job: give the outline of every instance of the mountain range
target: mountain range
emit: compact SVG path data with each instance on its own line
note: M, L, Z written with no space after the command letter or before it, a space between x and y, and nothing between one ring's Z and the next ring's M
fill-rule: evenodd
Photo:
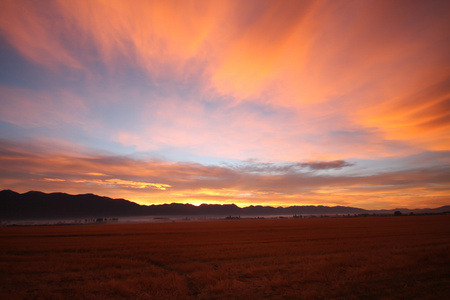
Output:
M2 190L0 194L0 220L52 219L99 217L154 216L239 216L300 215L371 214L393 214L395 210L404 213L441 213L450 211L450 205L432 209L408 209L404 208L389 210L367 210L359 208L340 206L297 206L283 207L257 206L239 207L234 204L203 204L199 206L175 203L156 205L142 205L123 199L114 199L91 194L72 195L64 193L47 193L32 191L21 194L10 190Z

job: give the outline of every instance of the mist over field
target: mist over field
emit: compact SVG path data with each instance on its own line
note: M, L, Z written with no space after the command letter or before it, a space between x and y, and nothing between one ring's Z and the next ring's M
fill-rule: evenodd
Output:
M292 206L284 207L258 206L239 207L233 204L218 205L202 204L198 206L176 203L146 206L122 199L112 199L91 194L73 195L62 193L53 193L49 194L33 191L21 194L10 190L0 191L0 219L2 225L15 224L83 224L113 222L127 223L148 222L180 221L214 219L259 218L298 218L322 216L350 216L391 215L395 213L406 214L423 214L450 213L450 205L437 208L417 209L410 209L402 208L391 210L366 210L358 208L341 206Z

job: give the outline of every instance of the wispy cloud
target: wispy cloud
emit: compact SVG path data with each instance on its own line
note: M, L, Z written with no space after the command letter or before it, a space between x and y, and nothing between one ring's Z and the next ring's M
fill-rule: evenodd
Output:
M243 204L255 204L273 201L275 196L279 204L317 204L331 201L330 197L339 202L343 201L348 204L357 203L362 199L381 198L396 198L399 194L415 195L419 198L428 197L443 199L448 196L450 168L446 166L419 166L397 171L388 171L372 175L366 175L356 170L351 174L327 171L357 166L344 161L314 162L288 164L245 162L235 165L204 165L196 163L178 163L150 160L143 160L104 155L88 156L69 156L63 153L43 153L16 151L4 141L0 158L4 163L0 169L1 178L16 179L15 183L8 186L21 191L38 187L47 191L58 189L92 192L113 196L122 193L141 203L149 203L158 199L174 202L222 201ZM310 170L322 172L317 173Z
M53 127L63 123L67 123L84 125L88 122L85 116L88 112L88 108L82 99L71 93L63 90L50 92L42 91L35 91L23 88L15 88L0 86L0 93L2 96L0 103L0 121L7 122L26 128L40 127L45 126Z
M80 183L94 184L98 185L105 186L109 188L123 188L144 189L149 188L153 189L164 190L171 187L170 185L166 184L157 183L141 182L128 180L116 179L91 180L83 179L76 179L71 182ZM66 181L61 179L46 179L44 180L53 181Z

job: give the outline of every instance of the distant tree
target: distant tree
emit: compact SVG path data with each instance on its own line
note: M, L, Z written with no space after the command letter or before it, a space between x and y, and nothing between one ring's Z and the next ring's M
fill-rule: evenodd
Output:
M402 215L401 211L395 211L394 214L394 216L402 216Z

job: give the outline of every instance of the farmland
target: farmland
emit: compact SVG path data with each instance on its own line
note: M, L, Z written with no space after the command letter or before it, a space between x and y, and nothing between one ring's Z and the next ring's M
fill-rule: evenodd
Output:
M60 226L0 227L0 299L231 299L330 299L349 299L412 298L443 299L450 296L450 215L445 215L426 216L295 219L271 220L238 220L193 222Z

